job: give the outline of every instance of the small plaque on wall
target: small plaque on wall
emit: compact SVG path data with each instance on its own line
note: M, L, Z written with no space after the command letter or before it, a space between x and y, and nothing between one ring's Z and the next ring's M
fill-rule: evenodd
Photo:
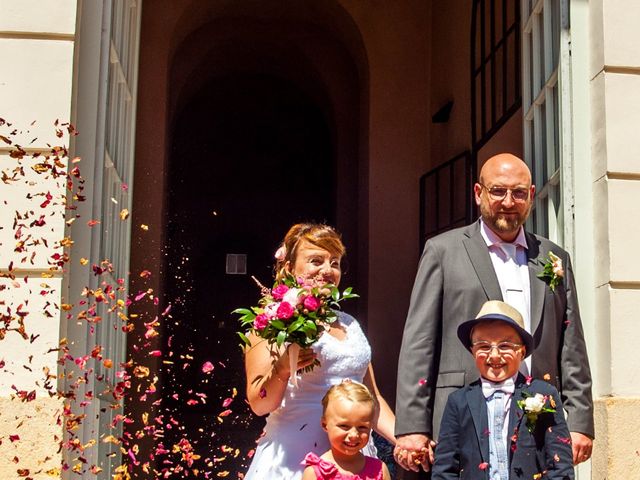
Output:
M245 275L247 272L247 254L226 254L226 274L234 274Z

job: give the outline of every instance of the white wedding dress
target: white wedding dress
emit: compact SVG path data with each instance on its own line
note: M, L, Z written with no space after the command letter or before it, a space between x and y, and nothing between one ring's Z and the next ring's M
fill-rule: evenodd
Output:
M268 415L263 437L259 440L252 462L244 480L300 480L304 467L301 463L307 453L312 452L320 455L329 450L329 443L325 432L320 425L322 410L321 400L329 388L347 378L362 382L371 358L371 348L358 323L352 316L338 311L339 322L346 328L346 337L341 341L328 334L323 334L312 347L321 363L311 371L297 376L298 386L289 381L281 406ZM371 440L369 444L362 452L375 457L375 448Z

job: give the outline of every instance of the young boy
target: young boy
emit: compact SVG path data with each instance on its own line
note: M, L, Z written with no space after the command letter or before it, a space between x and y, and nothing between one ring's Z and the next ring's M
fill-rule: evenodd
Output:
M524 377L519 371L522 360L532 353L534 341L532 336L524 329L522 317L516 309L501 301L487 301L474 320L467 320L459 326L457 333L460 340L473 356L481 379L456 391L449 396L442 420L432 473L432 480L459 478L500 480L515 479L574 479L570 438L558 392L554 387L543 381Z

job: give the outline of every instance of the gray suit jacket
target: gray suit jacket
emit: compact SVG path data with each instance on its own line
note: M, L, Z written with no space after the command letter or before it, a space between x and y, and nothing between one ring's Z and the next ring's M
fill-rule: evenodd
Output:
M457 337L457 326L464 321L473 318L486 300L503 300L499 284L478 223L444 233L427 241L414 285L399 358L396 410L396 434L425 433L437 439L443 411L449 394L455 390L470 383L479 377L472 356L462 345ZM559 390L568 416L567 422L570 430L594 437L593 408L591 392L591 377L579 311L572 268L568 253L549 240L526 232L528 264L530 277L531 327L537 347L532 356L532 376L547 379ZM549 250L562 259L565 275L553 293L543 279L538 277L547 260Z

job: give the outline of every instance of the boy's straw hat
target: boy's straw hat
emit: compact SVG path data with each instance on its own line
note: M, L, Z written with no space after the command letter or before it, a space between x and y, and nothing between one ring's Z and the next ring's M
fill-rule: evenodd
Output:
M477 324L488 321L501 321L508 324L516 330L526 348L526 352L525 357L529 356L534 350L534 340L531 334L524 329L524 322L520 313L512 306L504 302L496 300L492 300L484 303L481 309L475 318L476 319L468 320L459 325L457 332L458 337L466 348L471 352L471 334L472 330Z

